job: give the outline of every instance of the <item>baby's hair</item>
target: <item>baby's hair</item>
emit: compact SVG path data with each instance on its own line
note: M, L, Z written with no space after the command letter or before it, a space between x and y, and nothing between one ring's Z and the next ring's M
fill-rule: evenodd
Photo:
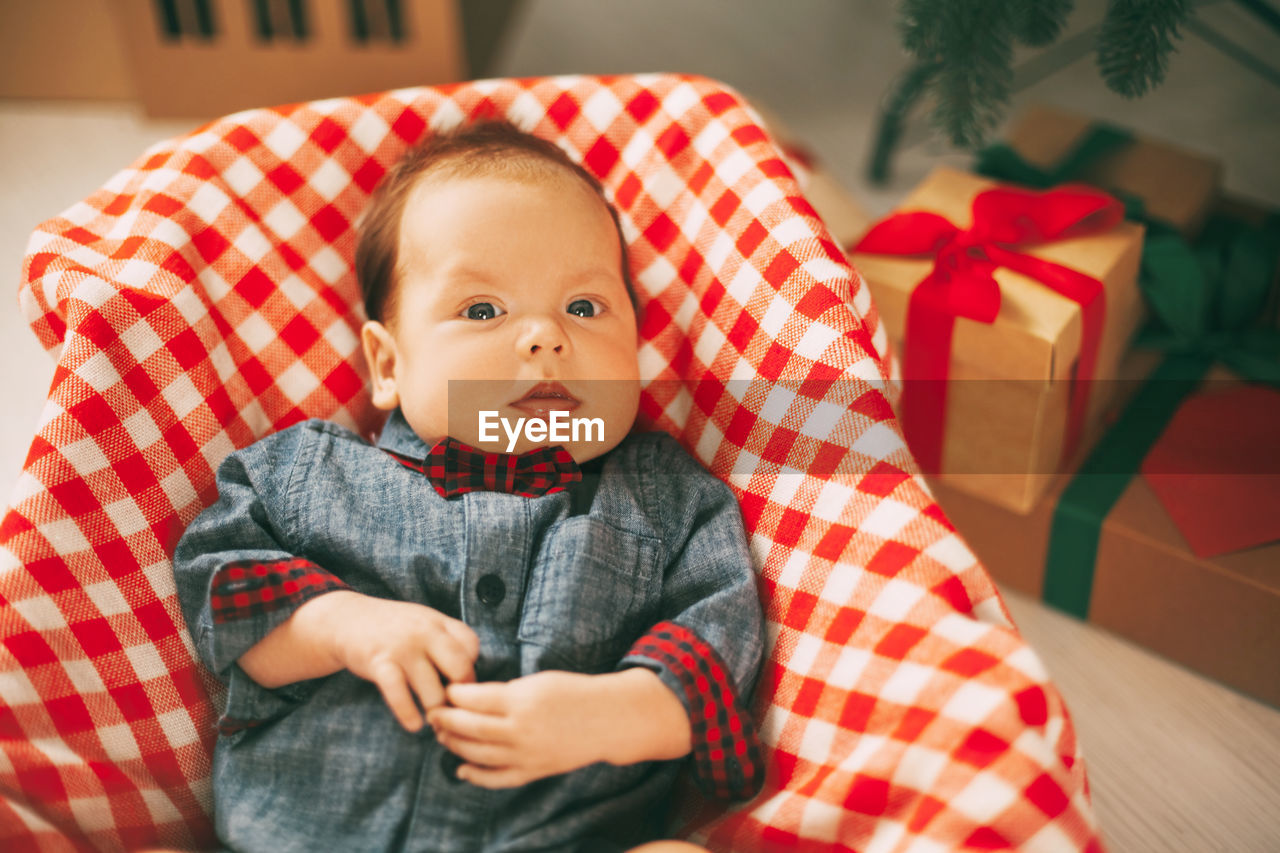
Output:
M639 317L639 307L630 270L627 247L617 212L606 199L599 181L552 142L523 132L507 121L487 120L430 136L407 152L387 173L374 191L360 224L355 256L355 271L362 290L368 319L380 321L394 314L401 219L409 195L425 178L506 177L522 181L534 181L567 173L582 180L601 199L613 220L620 247L621 274L633 307Z

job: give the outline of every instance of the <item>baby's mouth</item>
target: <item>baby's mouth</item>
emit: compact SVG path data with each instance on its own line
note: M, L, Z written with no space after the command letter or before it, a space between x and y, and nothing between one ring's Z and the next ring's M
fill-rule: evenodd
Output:
M580 405L580 401L575 397L560 382L542 382L534 386L522 397L510 403L511 407L538 417L544 417L553 410L572 411Z

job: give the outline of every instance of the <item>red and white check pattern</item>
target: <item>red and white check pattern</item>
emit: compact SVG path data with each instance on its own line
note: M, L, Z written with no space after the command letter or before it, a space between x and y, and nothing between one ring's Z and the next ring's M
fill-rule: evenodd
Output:
M166 556L183 526L214 496L214 467L229 451L308 416L328 417L366 433L377 427L356 343L362 310L351 268L355 223L372 187L408 145L432 130L495 114L557 141L601 179L620 211L645 312L641 364L650 384L642 402L643 425L669 430L734 489L741 501L764 596L770 642L752 713L759 724L767 780L759 797L734 807L710 803L689 783L679 819L681 833L716 850L925 851L1026 845L1039 851L1099 847L1073 726L1043 667L1013 627L992 583L926 491L883 394L885 337L867 291L811 208L773 142L737 94L700 77L655 75L487 81L243 112L153 148L85 201L38 228L29 247L20 302L38 337L58 358L57 374L10 509L0 523L0 848L7 850L130 849L160 843L191 848L211 845L209 776L218 684L193 658Z

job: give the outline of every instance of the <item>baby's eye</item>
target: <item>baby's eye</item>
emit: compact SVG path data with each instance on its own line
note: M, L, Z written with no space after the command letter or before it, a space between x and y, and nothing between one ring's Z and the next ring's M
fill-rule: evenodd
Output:
M596 303L588 299L577 299L570 303L567 309L568 313L581 317L591 317L600 313L603 309Z
M479 302L468 306L463 313L468 319L475 320L489 320L506 313L489 302Z

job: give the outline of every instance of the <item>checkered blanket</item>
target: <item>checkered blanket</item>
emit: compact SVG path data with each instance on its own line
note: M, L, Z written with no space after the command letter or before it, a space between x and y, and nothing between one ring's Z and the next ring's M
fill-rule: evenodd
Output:
M56 377L0 535L0 848L7 850L134 849L160 843L193 849L211 845L210 761L220 686L196 661L177 603L168 553L182 529L214 496L214 468L229 451L307 417L327 417L367 434L378 427L357 348L361 308L351 268L355 223L372 187L408 145L434 130L479 116L501 116L556 141L600 178L620 212L642 301L643 426L670 431L740 497L768 621L767 658L754 703L769 772L761 795L729 808L682 787L674 830L715 850L932 851L964 847L1069 850L1100 847L1073 725L1044 668L1013 627L991 581L927 493L884 395L886 342L867 289L826 231L759 119L734 92L700 77L653 75L487 81L243 112L154 147L89 198L39 227L30 242L20 300L31 327L57 359Z

